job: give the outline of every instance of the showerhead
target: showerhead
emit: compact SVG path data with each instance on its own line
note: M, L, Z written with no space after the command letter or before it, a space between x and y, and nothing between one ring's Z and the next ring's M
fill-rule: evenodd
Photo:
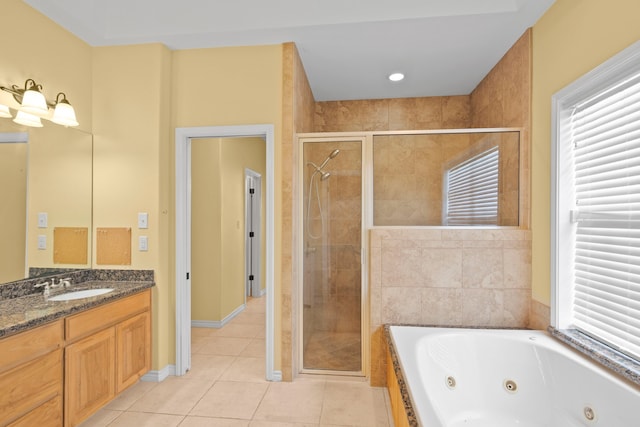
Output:
M331 176L330 172L324 171L322 169L330 160L334 158L338 155L340 151L339 149L333 150L321 164L320 166L319 166L312 162L307 162L307 166L312 166L315 170L314 174L319 172L321 181L327 180Z
M323 162L318 168L318 169L322 169L330 160L334 158L339 154L340 150L338 149L334 149L327 157Z

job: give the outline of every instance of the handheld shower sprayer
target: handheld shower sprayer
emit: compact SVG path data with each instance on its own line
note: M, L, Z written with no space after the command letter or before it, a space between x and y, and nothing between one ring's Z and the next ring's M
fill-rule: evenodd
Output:
M307 165L312 166L315 170L311 176L309 183L309 187L307 211L307 231L310 238L316 239L322 236L318 235L314 235L311 231L311 228L309 222L311 206L311 195L314 185L314 179L316 174L320 174L320 181L325 181L330 177L331 173L322 169L328 162L339 154L340 150L335 148L324 160L319 166L312 162L307 162ZM324 215L318 187L318 179L315 182L315 192L319 210L322 230L324 228Z
M330 160L334 158L338 155L340 151L339 149L336 149L331 152L319 167L319 169L322 169Z
M329 178L330 174L330 172L323 171L322 169L330 160L334 158L338 155L340 151L339 149L335 149L329 154L319 166L312 162L307 162L307 165L309 165L313 166L315 170L314 175L316 172L321 174L321 180L325 180Z

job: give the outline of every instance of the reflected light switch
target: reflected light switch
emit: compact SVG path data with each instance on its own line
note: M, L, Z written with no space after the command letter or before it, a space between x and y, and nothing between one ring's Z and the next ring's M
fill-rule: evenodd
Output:
M140 212L142 213L138 213L138 228L141 229L147 229L148 227L148 213L144 213Z

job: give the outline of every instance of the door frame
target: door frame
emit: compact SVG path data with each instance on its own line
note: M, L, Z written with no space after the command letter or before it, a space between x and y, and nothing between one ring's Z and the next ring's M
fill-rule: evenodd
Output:
M371 227L373 217L372 213L373 187L372 171L373 159L373 133L367 132L329 132L325 133L297 133L295 142L298 148L297 164L300 166L297 172L298 185L296 202L298 211L297 237L294 241L294 252L299 254L296 265L301 277L297 291L298 306L297 310L295 346L294 352L297 364L295 370L296 374L319 374L364 377L369 377L371 369L370 346L370 303L368 250L369 244L368 231ZM306 188L304 184L304 143L323 143L325 142L359 142L361 146L361 196L361 255L360 259L361 269L361 371L339 371L312 369L305 369L303 361L304 299L304 235L305 220L304 195Z
M175 282L176 314L176 356L175 375L182 376L191 368L191 283L189 278L191 261L191 140L198 138L246 137L261 137L265 139L266 147L266 266L266 311L265 315L266 331L266 379L270 381L281 381L282 373L274 370L274 352L275 348L274 327L274 319L275 227L275 169L275 155L274 124L257 124L252 125L195 127L176 128L175 135L175 170L176 186L175 190L176 216L175 230L176 270Z

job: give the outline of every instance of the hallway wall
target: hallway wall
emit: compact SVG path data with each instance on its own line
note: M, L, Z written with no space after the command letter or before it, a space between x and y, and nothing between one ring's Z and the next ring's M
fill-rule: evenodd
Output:
M192 237L191 252L192 320L216 327L245 302L245 224L244 172L247 167L266 176L265 143L262 138L200 138L192 141ZM262 238L262 268L265 263L265 239ZM266 194L264 178L262 195ZM261 230L265 230L263 214ZM263 289L265 275L261 274Z

